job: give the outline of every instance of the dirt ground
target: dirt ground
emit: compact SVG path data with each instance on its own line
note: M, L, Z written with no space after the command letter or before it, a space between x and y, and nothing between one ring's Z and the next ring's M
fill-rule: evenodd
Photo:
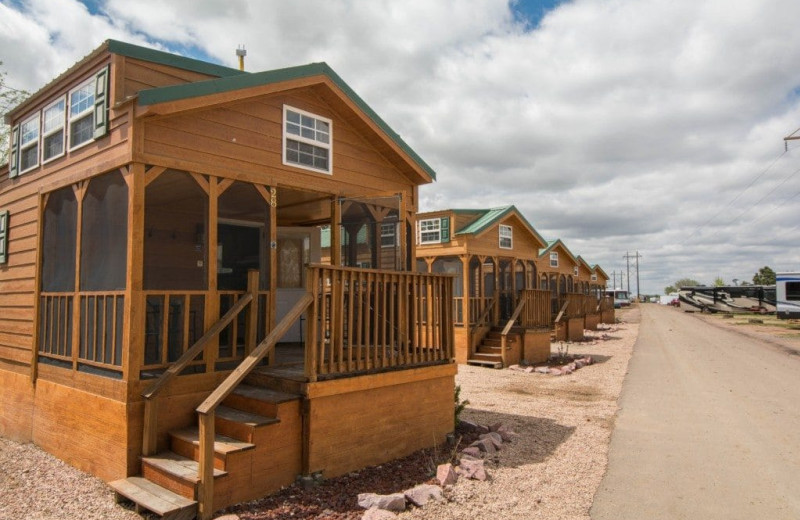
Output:
M552 345L553 353L560 348L572 355L590 355L596 362L569 375L557 376L464 366L460 366L456 384L461 386L461 398L470 401L461 418L488 425L500 422L520 434L515 441L504 446L497 457L488 464L490 479L484 482L461 480L448 493L449 503L405 511L399 518L454 519L499 518L588 519L592 500L606 467L609 441L617 409L617 401L638 331L639 311L634 308L617 313L623 323L590 333L587 342ZM114 504L110 492L98 481L69 467L33 446L0 440L0 460L13 460L20 457L37 461L24 472L12 473L17 465L9 464L0 468L0 519L23 518L51 519L62 518L65 512L76 518L129 519L136 516L129 510ZM357 493L370 490L383 493L402 491L413 483L429 481L433 467L430 454L417 454L407 460L385 465L327 482L315 490L304 491L292 486L276 497L238 506L228 511L244 518L360 518L363 511L356 504ZM86 483L79 498L64 484L76 479Z

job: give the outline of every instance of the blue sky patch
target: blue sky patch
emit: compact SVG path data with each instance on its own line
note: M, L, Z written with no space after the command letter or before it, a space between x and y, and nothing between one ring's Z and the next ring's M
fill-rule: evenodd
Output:
M561 4L565 3L569 0L512 0L510 4L511 9L517 20L527 25L528 29L535 29L540 23L545 14Z

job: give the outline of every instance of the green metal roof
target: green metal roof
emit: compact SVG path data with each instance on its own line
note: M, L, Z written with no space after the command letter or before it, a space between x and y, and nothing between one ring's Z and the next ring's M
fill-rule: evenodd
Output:
M435 180L436 176L435 171L348 85L324 61L305 65L255 73L232 75L210 80L144 90L140 91L138 101L139 105L149 105L232 91L291 80L322 75L327 77L393 141Z
M109 52L133 58L183 69L205 74L223 77L229 76L246 75L247 73L238 69L215 64L170 53L115 40L109 39L107 42Z
M477 234L489 228L511 212L515 212L520 219L525 223L535 237L545 244L544 240L522 214L514 205L500 207L487 209L456 209L450 210L454 213L467 214L482 214L478 219L455 232L455 234Z
M566 246L561 239L557 239L553 240L547 240L548 247L544 249L540 249L539 255L540 257L548 253L553 249L554 249L556 245L560 244L565 251L577 265L578 261L574 254Z

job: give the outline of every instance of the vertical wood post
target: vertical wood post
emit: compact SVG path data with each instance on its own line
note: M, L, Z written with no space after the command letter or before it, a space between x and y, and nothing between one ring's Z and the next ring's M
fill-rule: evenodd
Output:
M123 379L130 382L139 380L140 367L144 360L144 352L145 308L143 292L143 267L145 204L145 165L141 163L132 163L124 175L128 190L128 216L126 266L126 286L123 305L124 324L122 341L123 349L122 353ZM74 312L78 312L77 307Z
M38 358L39 344L41 340L40 335L40 326L41 314L43 310L41 307L41 275L44 211L48 195L40 192L38 196L38 205L37 212L38 218L37 225L35 274L34 277L34 290L35 296L34 305L33 338L31 353L31 365L30 380L32 385L35 385L38 374ZM72 312L77 312L74 308Z
M269 262L269 275L268 294L267 325L266 327L268 332L274 329L276 322L277 280L277 228L278 224L277 211L277 190L273 185L270 189L269 218L269 228L268 232L269 244L268 254ZM275 363L275 350L273 349L268 355L268 364L271 365Z
M319 286L319 275L320 269L309 267L307 271L306 283L308 293L312 295L313 300L306 313L307 322L306 320L307 327L305 345L305 375L311 383L317 380L317 342L319 322L319 310L320 296L318 288Z
M220 317L220 307L219 296L217 292L217 274L218 270L217 259L218 235L218 201L219 191L217 177L209 177L208 208L208 221L207 244L208 288L205 306L204 330L208 330ZM205 349L203 358L206 364L207 373L214 372L218 352L219 338L216 336L210 340Z
M259 284L259 270L252 269L247 272L247 292L253 295L253 299L249 305L249 311L246 316L245 329L245 356L249 355L256 346L258 324L259 302L258 290Z
M211 520L214 509L213 503L214 485L213 479L214 461L214 411L207 414L198 414L199 420L199 463L198 476L199 480L197 493L198 511L198 517L202 520Z
M341 234L340 230L341 216L341 207L336 197L331 198L331 234L330 241L331 265L336 266L342 266L341 247Z
M157 452L157 427L158 405L157 397L146 398L144 402L143 442L142 447L142 456L151 456Z

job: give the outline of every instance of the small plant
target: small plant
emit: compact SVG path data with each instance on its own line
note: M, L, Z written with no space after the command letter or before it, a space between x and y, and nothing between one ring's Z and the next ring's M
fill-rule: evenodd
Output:
M461 390L460 385L456 385L454 392L454 405L455 403L454 412L454 427L458 426L460 415L468 404L469 404L469 400L461 400L460 395Z

